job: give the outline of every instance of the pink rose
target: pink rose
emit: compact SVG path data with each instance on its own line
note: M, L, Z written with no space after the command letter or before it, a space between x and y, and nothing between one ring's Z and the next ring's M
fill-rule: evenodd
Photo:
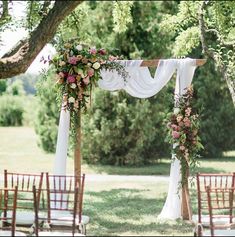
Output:
M187 118L184 118L183 122L184 120L184 124L186 127L190 127L191 125L191 120L190 122L189 118L185 117Z
M76 65L78 60L78 58L74 56L70 57L69 56L68 63L69 63L73 65Z
M87 73L88 73L88 76L91 77L94 75L94 69L92 68L90 68Z
M85 84L86 85L88 85L90 83L90 79L88 75L87 77L84 78L83 81Z
M58 74L60 78L64 78L65 76L66 75L62 72L58 72L60 73Z
M178 139L180 137L180 133L176 131L172 131L172 136L174 139Z
M101 49L98 51L100 53L98 54L105 55L106 53L105 49Z
M95 55L97 52L96 47L95 49L94 47L90 49L89 52L90 54Z
M76 80L74 76L70 75L67 77L67 82L70 83L74 83Z
M178 131L179 131L180 128L176 125L174 124L172 124L171 127L173 130Z

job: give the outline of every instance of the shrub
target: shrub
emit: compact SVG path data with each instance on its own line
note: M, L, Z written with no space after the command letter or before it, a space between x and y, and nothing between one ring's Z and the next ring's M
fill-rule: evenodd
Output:
M151 163L161 158L164 153L165 155L168 149L166 142L164 144L164 129L161 124L164 114L160 104L156 103L155 99L146 100L134 98L128 95L124 92L118 92L112 93L102 90L96 89L92 106L88 114L82 118L83 130L83 140L82 144L83 152L83 158L89 163L96 163L125 166L126 165L139 165Z
M4 95L0 97L0 126L21 126L23 122L23 115L24 109L22 103L23 102L21 97L17 96L8 95Z
M36 115L35 126L35 130L39 138L39 145L47 152L55 152L57 136L58 129L59 113L59 109L56 102L56 94L55 83L53 80L54 75L48 72L48 76L41 75L39 79L37 85L36 83L37 92L38 106Z

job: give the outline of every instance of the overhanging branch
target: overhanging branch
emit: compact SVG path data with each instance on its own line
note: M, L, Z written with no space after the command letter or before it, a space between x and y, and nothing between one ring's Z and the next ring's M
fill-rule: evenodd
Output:
M43 17L37 28L31 33L29 38L22 41L0 59L0 79L4 79L12 77L25 72L42 49L46 44L52 40L60 23L62 22L64 18L70 14L82 1L56 1L52 9L48 13L45 17Z

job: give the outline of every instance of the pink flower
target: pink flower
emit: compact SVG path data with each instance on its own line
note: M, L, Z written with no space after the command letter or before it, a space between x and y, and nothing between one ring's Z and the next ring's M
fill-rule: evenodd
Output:
M181 145L180 148L181 151L184 151L185 150L185 146Z
M73 65L76 65L78 60L78 58L74 56L70 57L69 56L68 63L69 63Z
M181 121L180 123L179 121L179 126L182 127L183 127L184 123Z
M190 116L192 110L191 107L188 107L185 111L186 116Z
M190 122L189 118L185 117L187 118L184 118L183 122L184 120L184 124L186 127L190 127L191 125L191 120Z
M62 72L58 72L60 73L58 74L60 78L64 78L65 76L66 75Z
M180 133L176 131L172 131L172 136L174 139L178 139L180 137Z
M86 85L88 85L90 83L90 79L88 75L87 77L84 78L83 81L85 84Z
M171 127L173 130L178 131L179 131L180 128L178 128L180 127L174 124L172 124Z
M76 80L74 76L70 75L67 77L67 82L70 83L74 83Z
M98 51L100 53L98 54L105 55L106 53L105 49L101 49Z
M118 58L111 55L109 57L109 61L114 61L118 59Z
M91 77L94 75L94 69L92 68L90 68L87 73L88 73L88 76Z
M94 47L90 49L89 52L91 54L95 55L97 52L96 47L95 49Z

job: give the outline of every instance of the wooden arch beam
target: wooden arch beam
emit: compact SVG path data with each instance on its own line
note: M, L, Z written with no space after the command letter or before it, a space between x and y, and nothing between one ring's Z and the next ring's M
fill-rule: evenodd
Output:
M160 59L156 59L152 60L143 60L143 61L140 66L143 67L154 67L158 66ZM196 59L196 64L197 66L201 66L205 64L206 63L206 59Z

